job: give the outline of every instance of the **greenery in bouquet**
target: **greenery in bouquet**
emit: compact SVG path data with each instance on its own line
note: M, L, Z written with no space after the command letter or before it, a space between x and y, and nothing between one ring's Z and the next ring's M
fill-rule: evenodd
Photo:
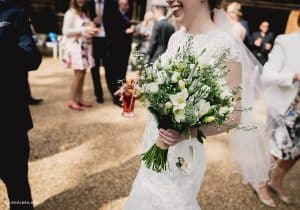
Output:
M191 128L197 128L197 139L202 144L204 136L199 127L212 124L222 125L228 119L230 114L234 111L234 102L239 92L239 88L230 89L227 85L225 78L229 71L225 63L229 52L226 50L217 57L207 57L204 49L201 54L193 53L191 45L193 40L191 36L183 47L178 49L176 55L170 58L161 57L153 64L148 64L143 60L143 56L138 53L136 55L137 65L140 70L141 99L145 104L149 110L155 117L158 123L158 128L169 129L175 130L187 136L191 135ZM167 169L167 159L168 147L164 145L160 138L146 153L142 154L142 159L147 167L157 172L163 171Z

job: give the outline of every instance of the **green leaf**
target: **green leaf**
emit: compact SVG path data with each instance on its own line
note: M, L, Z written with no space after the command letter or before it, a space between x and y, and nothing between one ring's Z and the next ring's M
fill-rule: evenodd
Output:
M198 130L197 133L197 140L202 144L203 144L203 140L207 138L206 137L201 130Z

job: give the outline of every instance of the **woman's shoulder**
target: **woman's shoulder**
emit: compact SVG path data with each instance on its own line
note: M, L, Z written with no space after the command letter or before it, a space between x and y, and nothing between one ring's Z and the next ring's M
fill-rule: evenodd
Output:
M71 17L69 16L73 17L71 16L77 16L77 14L75 10L76 9L71 8L67 10L64 16L67 17Z
M217 30L213 33L212 33L210 37L212 40L214 42L221 47L228 48L236 47L235 46L236 40L235 40L236 38L228 32L219 30Z
M225 51L229 52L228 53L228 61L235 62L239 62L240 58L240 53L241 55L239 44L237 43L243 44L241 40L238 40L238 38L236 38L228 32L219 30L217 30L217 31L209 36L213 44L220 52Z
M180 30L175 31L171 36L169 40L169 42L175 42L183 38L184 36L184 31L180 29Z

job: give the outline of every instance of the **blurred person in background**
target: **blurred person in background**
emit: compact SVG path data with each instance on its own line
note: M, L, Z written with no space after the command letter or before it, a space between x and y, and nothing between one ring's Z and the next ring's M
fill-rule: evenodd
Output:
M9 200L10 210L33 210L33 205L31 191L28 179L28 164L30 149L28 136L28 132L33 126L27 98L27 91L26 87L27 79L27 72L38 68L42 59L41 55L36 46L30 26L28 14L20 5L17 5L18 1L8 0L0 0L0 62L2 70L1 81L1 89L6 91L2 91L4 101L1 104L1 115L2 119L1 132L2 138L0 142L0 178L5 183Z
M271 178L266 187L275 192L280 200L286 203L290 203L290 199L285 193L283 188L286 175L299 159L300 155L300 91L299 87L300 77L299 61L300 49L300 31L291 34L281 35L276 38L274 45L274 47L270 53L268 62L265 64L262 76L264 82L267 87L265 96L268 98L268 101L273 110L268 111L273 114L276 113L281 116L282 123L286 125L286 130L280 129L278 122L272 122L273 132L270 139L271 143L271 153L276 160L277 166L271 171ZM298 26L300 29L300 14L298 17Z
M150 41L150 44L148 53L149 57L149 61L150 63L154 63L157 58L166 51L170 37L175 31L175 30L174 26L170 23L168 21L166 17L168 10L169 5L163 0L153 0L152 4L154 13L154 17L156 21L155 25L154 25Z
M267 60L268 56L268 54L271 50L273 46L274 39L274 35L273 33L269 31L270 25L271 24L267 21L264 21L260 24L259 29L260 31L255 32L251 35L250 48L253 53L258 60L259 60L262 65L264 65Z
M94 89L94 94L98 103L102 103L104 102L103 95L103 91L101 83L100 68L99 70L101 63L104 67L105 71L107 70L107 67L108 45L102 17L104 9L104 0L89 0L89 8L90 18L99 29L99 32L95 34L92 41L93 47L93 56L95 63L95 65L91 70L92 77Z
M244 42L247 36L247 32L246 28L242 25L241 20L242 19L241 4L237 2L233 2L229 4L227 8L227 13L232 21L233 21L232 33L235 37L240 38Z
M136 29L136 33L138 38L138 42L137 49L140 52L146 55L149 49L151 34L153 29L154 23L154 15L152 11L147 11L144 16L144 18L142 22L137 25Z
M106 0L104 3L104 10L103 19L106 35L109 43L109 47L108 49L109 53L106 74L106 79L108 83L108 88L113 98L113 103L121 108L122 104L118 97L113 94L118 90L119 86L118 81L125 79L131 50L132 36L135 32L135 26L132 25L130 19L127 15L129 8L128 0Z
M68 106L71 109L79 111L84 109L82 107L91 107L91 104L83 100L83 91L84 81L86 69L94 67L94 60L92 56L92 38L98 30L88 17L88 8L86 0L71 0L69 10L65 14L63 25L63 54L62 56L63 62L67 68L70 68L74 70L74 75L73 80L71 86L71 97Z
M37 45L38 40L37 33L35 29L29 14L30 12L30 6L31 0L15 0L19 7L23 8L29 18L30 27L32 31L33 37ZM39 98L34 98L32 95L29 80L29 76L27 72L26 85L25 83L26 87L25 88L27 92L28 103L31 105L38 105L42 103L43 101L43 99Z
M43 101L43 99L39 98L34 98L31 93L31 90L28 77L28 72L27 74L26 87L28 99L28 103L31 105L38 105L42 103ZM33 34L33 38L36 44L37 44L38 40L38 38L37 33L34 27L30 18L29 17L30 27Z

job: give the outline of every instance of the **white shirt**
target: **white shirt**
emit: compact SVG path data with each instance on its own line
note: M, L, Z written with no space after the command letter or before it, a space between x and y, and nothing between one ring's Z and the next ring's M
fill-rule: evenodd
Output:
M159 22L160 21L166 19L166 17L164 16L160 16L162 17L159 17L157 21Z
M96 34L93 36L98 37L104 37L106 36L104 27L103 22L102 20L101 22L100 31ZM104 0L102 0L101 3L100 8L101 6L101 13L103 17L104 5ZM95 2L95 9L96 11L99 4L98 0L94 0ZM96 13L97 15L97 12Z
M262 82L266 85L265 96L267 99L268 103L274 110L283 115L287 110L290 105L293 101L297 94L299 90L299 84L293 84L293 78L296 73L300 73L300 31L295 33L285 35L281 35L276 38L273 48L269 55L269 61L265 64L262 75Z

